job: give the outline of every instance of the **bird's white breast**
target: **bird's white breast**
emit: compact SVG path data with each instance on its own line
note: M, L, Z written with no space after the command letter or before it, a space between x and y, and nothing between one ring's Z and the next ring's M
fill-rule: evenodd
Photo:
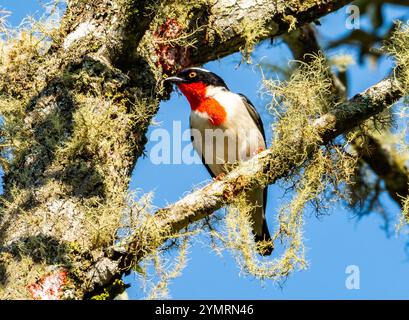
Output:
M254 121L251 117L243 101L242 97L221 87L209 87L207 90L207 96L216 100L225 110L227 115L225 120L220 126L214 126L209 120L208 113L192 110L190 116L191 128L191 132L193 139L193 145L196 150L215 175L228 171L226 164L231 164L240 161L244 161L255 155L261 148L264 149L265 145L262 135Z

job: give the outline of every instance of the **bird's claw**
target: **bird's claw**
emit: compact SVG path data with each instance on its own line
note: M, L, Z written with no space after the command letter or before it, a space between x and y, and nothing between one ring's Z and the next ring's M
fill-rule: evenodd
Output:
M219 181L221 180L225 177L225 173L221 173L212 179L215 181Z
M254 156L265 150L265 148L264 147L260 147L253 152L253 156Z

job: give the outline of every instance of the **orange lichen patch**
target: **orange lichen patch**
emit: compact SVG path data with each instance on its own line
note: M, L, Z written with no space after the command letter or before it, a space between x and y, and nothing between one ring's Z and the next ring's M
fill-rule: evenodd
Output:
M28 285L27 288L31 295L33 299L40 300L59 300L61 293L62 289L67 281L67 271L59 271L47 275L38 280L36 283Z
M185 66L189 65L189 56L190 56L188 47L180 45L171 40L175 40L182 36L184 29L182 25L175 19L167 19L159 28L156 32L153 33L153 36L156 47L155 51L158 57L157 65L160 65L165 73L170 73Z

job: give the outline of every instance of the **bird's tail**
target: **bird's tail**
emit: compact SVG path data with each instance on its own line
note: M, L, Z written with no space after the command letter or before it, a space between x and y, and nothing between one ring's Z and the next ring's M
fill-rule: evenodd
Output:
M262 242L262 241L266 242L271 240L271 238L266 221L265 214L265 210L267 193L267 189L262 190L256 189L249 193L248 196L249 201L254 205L254 211L252 215L253 223L253 232L255 239L256 243ZM264 256L272 254L273 249L272 242L269 246L267 242L266 245L257 245L259 254Z
M255 234L255 242L258 243L262 241L271 241L271 238L266 221L266 219L264 218L262 227L262 231L261 235ZM263 245L258 247L258 250L259 254L264 256L271 255L271 254L273 250L272 243L269 245Z

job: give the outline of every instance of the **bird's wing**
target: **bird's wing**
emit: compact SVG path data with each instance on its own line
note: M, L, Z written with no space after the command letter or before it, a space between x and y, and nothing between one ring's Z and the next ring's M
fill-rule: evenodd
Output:
M205 160L202 154L201 158L202 162L206 168L211 177L214 178L215 176L215 175L211 170L209 166L205 163ZM191 134L191 143L193 144L194 137ZM190 126L190 130L192 130L191 124Z
M264 141L265 142L266 142L265 133L263 126L263 124L261 118L259 114L252 103L251 102L245 95L239 93L238 95L241 97L251 117L255 123L262 134Z
M262 121L260 116L254 106L248 98L244 95L239 93L239 95L242 99L251 117L257 126L261 133L263 137L265 143L266 145L266 139ZM263 205L264 211L266 210L267 196L267 186L263 191L263 200L264 198Z
M245 106L250 115L257 127L260 131L263 137L264 142L266 141L265 134L261 118L259 114L252 103L251 102L245 95L241 94L238 95L242 98L242 99ZM202 155L202 162L205 166L210 175L214 178L215 174L211 171L210 167L206 164L204 159ZM264 191L264 199L266 198L267 194L266 195L267 189L267 187ZM191 136L191 141L193 144L193 136ZM190 129L192 129L191 127L190 125ZM264 200L264 204L266 203Z

